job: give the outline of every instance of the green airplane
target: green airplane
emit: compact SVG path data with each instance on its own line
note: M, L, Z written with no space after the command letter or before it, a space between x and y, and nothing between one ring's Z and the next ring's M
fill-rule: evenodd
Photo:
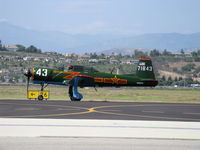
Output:
M120 87L124 86L133 87L137 86L144 87L155 87L158 83L158 82L155 77L152 62L150 58L146 57L143 57L139 58L136 74L129 74L119 75L110 73L106 73L100 72L95 69L92 67L79 66L77 65L72 66L68 66L67 70L50 69L48 68L41 67L37 67L27 70L24 74L27 78L27 90L28 92L30 78L34 84L40 84L41 86L41 91L43 91L45 87L49 84L64 85L69 85L69 96L72 102L73 101L79 101L83 98L82 94L78 92L78 87ZM38 99L39 100L43 100L43 96L39 94Z

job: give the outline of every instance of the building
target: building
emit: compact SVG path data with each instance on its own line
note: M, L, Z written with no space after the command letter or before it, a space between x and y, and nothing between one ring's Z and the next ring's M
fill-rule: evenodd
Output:
M125 59L121 60L121 63L124 64L137 64L138 62L138 60L135 60L131 58L127 58L129 59Z
M51 55L58 55L58 53L53 51L47 51L49 52L44 52L44 54Z
M118 60L114 59L110 59L110 64L119 64L120 62Z
M74 53L64 53L64 56L69 57L78 57L78 55Z
M94 59L89 59L89 63L98 63L99 61L100 60Z
M173 53L175 54L171 54L175 57L192 57L192 54L190 53L183 53L185 54L181 53Z
M88 54L82 54L84 55L79 55L78 58L85 59L90 59L90 55Z
M200 82L200 78L194 78L191 80L195 81Z
M15 45L8 45L4 47L9 51L17 51L18 49L19 48Z

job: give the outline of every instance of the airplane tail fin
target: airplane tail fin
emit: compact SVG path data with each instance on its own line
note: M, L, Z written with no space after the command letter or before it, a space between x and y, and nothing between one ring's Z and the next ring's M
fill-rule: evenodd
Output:
M155 79L154 71L152 63L151 58L145 57L140 57L139 60L138 67L137 65L136 75L139 77L146 79Z

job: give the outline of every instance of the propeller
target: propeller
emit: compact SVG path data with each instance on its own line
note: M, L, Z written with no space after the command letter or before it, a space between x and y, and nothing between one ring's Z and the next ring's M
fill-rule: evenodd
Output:
M27 78L27 91L28 93L30 79L32 75L32 73L30 69L29 69L25 71L24 74Z

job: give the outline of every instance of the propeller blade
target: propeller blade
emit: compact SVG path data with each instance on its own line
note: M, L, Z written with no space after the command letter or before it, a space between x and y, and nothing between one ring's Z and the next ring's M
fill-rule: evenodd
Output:
M32 73L30 69L29 69L25 71L24 74L26 76L30 78L32 75Z
M32 73L30 69L27 70L27 72L26 70L24 74L27 78L27 91L28 93L30 79L32 75Z
M27 77L27 91L28 93L29 85L30 77Z

